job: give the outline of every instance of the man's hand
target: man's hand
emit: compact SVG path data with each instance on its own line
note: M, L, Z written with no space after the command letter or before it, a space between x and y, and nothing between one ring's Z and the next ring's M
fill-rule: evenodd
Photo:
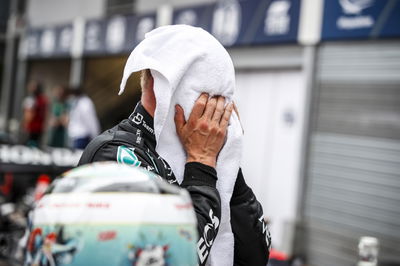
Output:
M209 98L207 94L202 94L195 103L189 118L188 121L185 121L184 112L182 108L178 105L175 106L176 109L175 118L176 131L182 143L187 154L187 162L199 162L214 167L216 166L216 159L224 143L229 121L233 108L233 104L229 104L224 108L225 102L225 98L221 96Z

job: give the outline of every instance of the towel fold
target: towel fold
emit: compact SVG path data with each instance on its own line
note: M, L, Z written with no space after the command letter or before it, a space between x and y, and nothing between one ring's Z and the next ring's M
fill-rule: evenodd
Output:
M120 95L124 90L127 80L132 73L145 69L150 69L154 80L154 90L156 98L156 108L154 118L154 126L157 143L156 151L171 165L179 183L182 182L186 160L186 155L182 145L176 133L174 118L176 104L182 106L187 121L195 102L202 92L207 92L210 96L217 95L225 96L227 104L232 101L235 87L234 67L229 55L223 46L211 35L202 29L184 25L172 25L158 28L146 34L145 38L131 53L126 63L120 87ZM218 177L217 186L221 199L221 218L218 234L213 244L207 264L219 266L228 266L233 265L234 247L234 240L230 224L230 201L238 172L242 151L242 129L237 115L233 113L229 123L226 142L217 159L216 169Z

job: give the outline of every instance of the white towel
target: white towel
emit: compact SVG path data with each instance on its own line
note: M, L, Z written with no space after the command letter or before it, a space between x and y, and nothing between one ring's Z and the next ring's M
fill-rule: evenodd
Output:
M185 152L176 133L174 120L175 104L182 106L187 121L195 102L201 93L205 92L214 95L221 95L225 97L227 103L231 102L234 94L235 84L234 68L230 56L222 45L211 35L202 29L184 25L163 26L147 33L145 38L131 53L126 63L120 87L120 95L124 90L127 80L132 73L145 69L150 69L154 79L154 89L157 103L154 118L154 126L157 143L156 151L171 165L179 183L182 182L186 160ZM217 159L216 169L218 177L217 186L221 199L222 214L218 234L213 244L207 264L216 266L233 265L234 245L234 240L230 224L230 201L238 171L242 152L242 129L237 115L233 113L228 127L227 140Z

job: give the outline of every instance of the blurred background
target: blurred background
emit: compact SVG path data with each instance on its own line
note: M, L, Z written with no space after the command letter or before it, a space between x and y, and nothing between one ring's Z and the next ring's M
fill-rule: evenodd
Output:
M201 27L214 35L228 50L235 66L237 90L236 100L245 132L243 163L244 175L262 204L272 234L273 248L289 257L295 255L305 259L308 265L357 265L359 237L370 236L379 239L379 265L400 265L400 0L100 0L1 0L0 5L0 77L1 83L0 106L0 202L29 205L40 191L40 187L60 173L74 166L81 153L74 144L70 127L74 105L69 96L90 98L102 131L129 116L140 96L138 75L131 76L124 96L116 96L125 62L131 50L144 38L144 34L158 26L172 24L187 24ZM2 217L11 210L0 207Z

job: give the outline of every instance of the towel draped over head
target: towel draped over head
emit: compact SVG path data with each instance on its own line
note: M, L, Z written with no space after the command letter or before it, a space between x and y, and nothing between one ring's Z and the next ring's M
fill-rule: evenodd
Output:
M186 160L186 154L176 132L174 120L175 105L179 104L183 109L187 121L195 102L202 92L207 92L210 96L217 95L225 96L227 104L233 100L235 86L235 79L233 63L225 48L211 35L200 28L183 25L172 25L158 28L146 34L145 38L131 53L125 66L119 94L123 92L128 78L132 73L149 68L154 79L154 89L156 100L156 108L154 116L154 127L157 144L156 150L171 166L179 182L182 182ZM226 141L217 159L216 169L218 178L217 186L221 199L221 218L218 234L214 242L207 264L220 266L233 265L233 236L230 223L230 201L238 172L242 150L242 129L237 115L233 112L229 123Z

